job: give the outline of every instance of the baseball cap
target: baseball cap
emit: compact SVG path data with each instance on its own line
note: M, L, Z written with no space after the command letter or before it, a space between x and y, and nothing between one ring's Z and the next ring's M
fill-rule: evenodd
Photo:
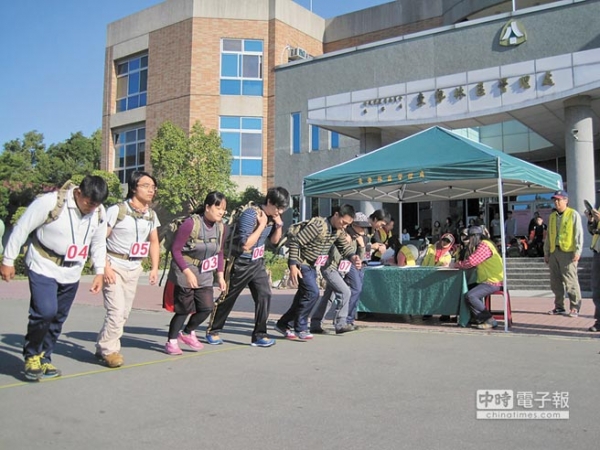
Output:
M479 235L483 234L483 228L479 226L471 226L468 230L468 234L471 235Z
M558 190L553 194L551 198L553 199L557 198L558 199L568 199L568 194L566 191L562 190Z
M364 213L360 212L356 212L355 215L354 219L353 224L358 226L360 227L367 228L371 226L366 215Z

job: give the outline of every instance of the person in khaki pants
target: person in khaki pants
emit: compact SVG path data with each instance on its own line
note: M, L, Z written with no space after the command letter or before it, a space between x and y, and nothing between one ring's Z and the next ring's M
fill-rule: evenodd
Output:
M577 272L577 267L583 247L583 235L582 220L579 213L572 208L568 207L568 195L566 191L560 190L555 192L552 198L555 204L555 211L550 214L548 223L547 238L544 244L544 258L550 269L550 285L555 297L555 308L547 313L553 315L563 314L572 317L578 317L581 301L581 295ZM569 298L570 308L567 312L564 306L565 291Z
M157 284L160 253L160 248L157 229L160 223L155 213L149 206L152 202L157 188L156 179L146 172L136 171L131 174L128 183L128 191L125 203L114 205L107 210L107 261L104 273L104 305L106 312L103 325L96 342L96 356L109 367L116 368L124 364L124 359L120 352L121 348L120 340L135 297L139 278L142 271L142 260L149 256L151 261L151 271L148 279L152 285Z

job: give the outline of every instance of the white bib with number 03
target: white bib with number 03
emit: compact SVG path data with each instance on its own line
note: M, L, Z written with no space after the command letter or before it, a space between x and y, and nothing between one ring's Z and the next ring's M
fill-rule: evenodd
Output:
M256 247L253 251L252 255L252 259L253 261L264 257L265 246L263 245L259 247Z
M211 257L202 261L201 267L201 273L209 272L214 270L217 268L218 264L218 255L215 255Z
M134 242L131 246L129 253L129 258L143 258L147 257L149 253L150 243L148 242Z
M65 262L84 262L87 260L89 249L89 245L82 245L72 244L68 246L64 259Z
M326 264L328 259L328 255L320 255L316 260L314 266L317 267L322 267Z
M347 260L341 260L338 267L339 274L345 274L349 272L351 268L352 264L352 262Z

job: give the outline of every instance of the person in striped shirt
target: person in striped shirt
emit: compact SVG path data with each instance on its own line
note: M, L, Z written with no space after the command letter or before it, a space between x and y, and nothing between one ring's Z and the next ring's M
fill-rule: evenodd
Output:
M320 292L317 283L317 269L327 264L330 249L332 245L336 246L342 258L349 258L353 264L360 264L360 259L347 239L343 230L353 222L355 214L354 208L347 204L333 208L333 213L329 218L317 217L310 220L289 243L289 257L288 264L290 272L290 280L294 285L298 285L298 289L291 305L287 312L282 315L275 325L275 330L281 333L289 340L307 340L313 337L308 328L308 318L318 299Z
M471 315L475 322L475 327L479 329L486 329L495 328L499 325L492 315L490 311L486 309L483 299L488 295L502 289L504 273L502 260L494 243L488 238L484 237L484 231L483 227L477 226L473 226L468 229L469 238L468 251L470 254L465 260L454 263L453 267L464 269L476 268L477 279L476 280L477 284L469 290L465 296L466 302L471 312Z
M226 295L219 298L214 307L206 334L206 341L212 345L219 345L223 343L219 335L242 290L249 286L255 305L255 326L252 333L251 346L258 347L269 347L275 344L275 340L269 337L267 333L267 322L269 314L271 297L271 288L264 260L265 243L267 239L274 245L278 243L282 236L283 221L281 216L289 206L290 196L287 190L281 187L273 187L268 190L264 204L256 208L250 207L244 210L240 216L233 236L234 248L233 254L234 260L228 284L228 289Z

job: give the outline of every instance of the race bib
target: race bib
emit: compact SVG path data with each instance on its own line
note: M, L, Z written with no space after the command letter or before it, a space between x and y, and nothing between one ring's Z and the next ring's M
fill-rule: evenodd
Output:
M201 269L201 273L209 272L214 270L217 269L218 263L218 255L215 255L207 259L203 260L200 269Z
M348 260L343 260L339 263L338 270L340 274L345 274L349 272L351 268L352 264L352 262Z
M129 253L129 258L146 258L149 254L150 242L134 242L131 246Z
M253 261L264 257L265 246L263 245L259 247L256 247L253 251L252 255L252 259Z
M322 267L327 263L328 259L328 255L320 255L315 262L314 266L317 267Z
M88 259L89 245L82 245L72 244L68 246L64 259L65 262L74 262L79 263L79 262L83 263Z

